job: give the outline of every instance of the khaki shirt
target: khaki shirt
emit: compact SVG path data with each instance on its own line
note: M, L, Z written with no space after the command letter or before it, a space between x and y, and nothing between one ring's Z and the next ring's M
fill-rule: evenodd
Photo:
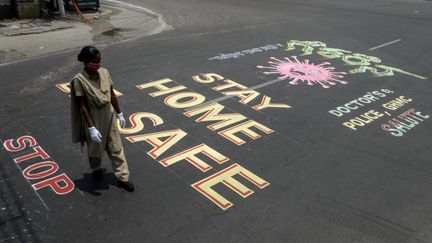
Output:
M86 96L89 106L89 111L93 122L97 130L101 133L103 142L105 141L108 134L111 129L116 129L115 123L114 110L111 104L111 90L113 83L108 71L104 68L100 68L98 71L99 77L98 81L90 80L89 75L84 71L76 75L71 82L71 94L72 116L72 136L73 142L90 141L89 137L88 126L83 118L79 104L76 97Z

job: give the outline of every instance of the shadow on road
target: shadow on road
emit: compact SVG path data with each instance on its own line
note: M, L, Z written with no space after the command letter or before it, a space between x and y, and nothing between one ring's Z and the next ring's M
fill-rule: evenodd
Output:
M102 178L98 179L90 172L91 173L84 173L82 178L80 179L76 179L74 182L75 184L81 191L86 192L90 194L96 196L100 196L102 193L99 191L109 190L110 186L116 186L117 188L117 179L114 174L113 172L106 173L106 169L102 169L103 174Z
M33 226L29 212L25 207L29 205L24 203L24 200L20 194L19 191L15 190L15 186L9 177L4 167L0 162L0 234L0 242L41 242Z

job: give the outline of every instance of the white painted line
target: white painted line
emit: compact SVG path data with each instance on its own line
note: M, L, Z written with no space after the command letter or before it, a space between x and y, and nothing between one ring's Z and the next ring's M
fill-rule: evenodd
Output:
M195 106L191 107L185 109L186 112L192 111L192 110L207 106L207 105L215 103L228 99L235 96L231 95L227 95L229 96L224 96L211 100L208 101Z
M258 85L250 87L249 89L255 90L260 88L265 87L272 84L282 81L284 81L284 79L280 79L278 78L273 80L272 80Z
M233 95L227 95L229 96L224 96L211 100L195 106L193 107L186 108L185 111L188 112L193 110L199 108L203 107L207 105L221 101L234 97ZM282 79L277 78L277 79L272 80L258 85L247 88L247 90L256 90L263 87L279 82L284 80Z
M371 51L381 48L386 46L391 45L398 42L402 41L402 39L398 39L393 41L392 41L376 46L369 49Z
M47 210L50 211L50 210L45 202L40 195L35 189L30 181L25 176L24 178L28 183L36 195L40 200ZM18 169L21 173L22 175L23 173L23 171L18 164L19 163L14 163ZM10 152L7 152L11 160L12 159L13 161L13 158ZM0 140L1 145L5 144L4 143L2 139L0 139ZM28 131L27 134L29 134Z
M153 17L158 18L162 16L150 10L140 6L128 3L122 2L124 1L110 0L105 0L105 2L110 2L118 4L124 6L134 9L140 10L145 12Z
M84 195L84 193L77 187L76 187L81 194L83 197ZM75 184L75 186L76 186L76 185Z
M108 5L126 8L128 8L131 10L137 10L151 17L156 19L160 26L155 29L147 34L148 35L152 35L160 33L165 30L169 30L173 28L172 27L166 23L162 15L152 11L146 8L142 7L141 6L123 2L124 1L112 0L105 0L103 4ZM112 43L114 44L128 41L136 39L141 37L143 36L139 36L137 37L123 40L116 42Z

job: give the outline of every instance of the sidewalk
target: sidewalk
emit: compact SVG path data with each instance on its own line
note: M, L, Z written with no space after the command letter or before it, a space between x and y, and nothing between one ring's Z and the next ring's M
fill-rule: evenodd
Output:
M18 20L0 21L0 65L4 65L10 62L35 57L69 49L78 48L87 45L104 45L159 33L170 28L163 20L161 16L143 8L138 6L123 4L116 1L107 1L99 7L99 11L88 12L84 12L84 15L92 20L92 23L88 25L82 22L78 16L70 11L65 19L36 19Z

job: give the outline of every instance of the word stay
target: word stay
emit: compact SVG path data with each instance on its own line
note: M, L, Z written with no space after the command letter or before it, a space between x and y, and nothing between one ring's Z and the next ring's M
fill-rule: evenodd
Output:
M176 109L186 109L187 111L183 113L186 117L191 117L201 115L194 121L198 123L203 122L216 122L207 126L208 129L215 131L221 136L237 145L242 145L247 142L235 134L241 133L254 140L261 138L261 135L256 132L256 129L266 134L272 134L274 131L266 126L243 115L238 113L222 113L224 106L216 102L205 103L206 97L196 92L189 91L185 86L179 84L168 78L138 85L137 88L142 90L147 89L157 89L148 94L153 97L165 96L164 103L169 107ZM212 88L219 91L231 88L239 87L239 90L231 90L224 92L224 95L231 95L239 97L242 104L247 104L261 95L259 93L231 80L226 80L220 75L212 73L206 73L203 78L198 75L193 77L194 81L205 83L211 83L216 80L223 80L224 84ZM269 108L289 108L287 104L271 103L271 98L264 95L259 103L253 106L253 109L258 110Z

